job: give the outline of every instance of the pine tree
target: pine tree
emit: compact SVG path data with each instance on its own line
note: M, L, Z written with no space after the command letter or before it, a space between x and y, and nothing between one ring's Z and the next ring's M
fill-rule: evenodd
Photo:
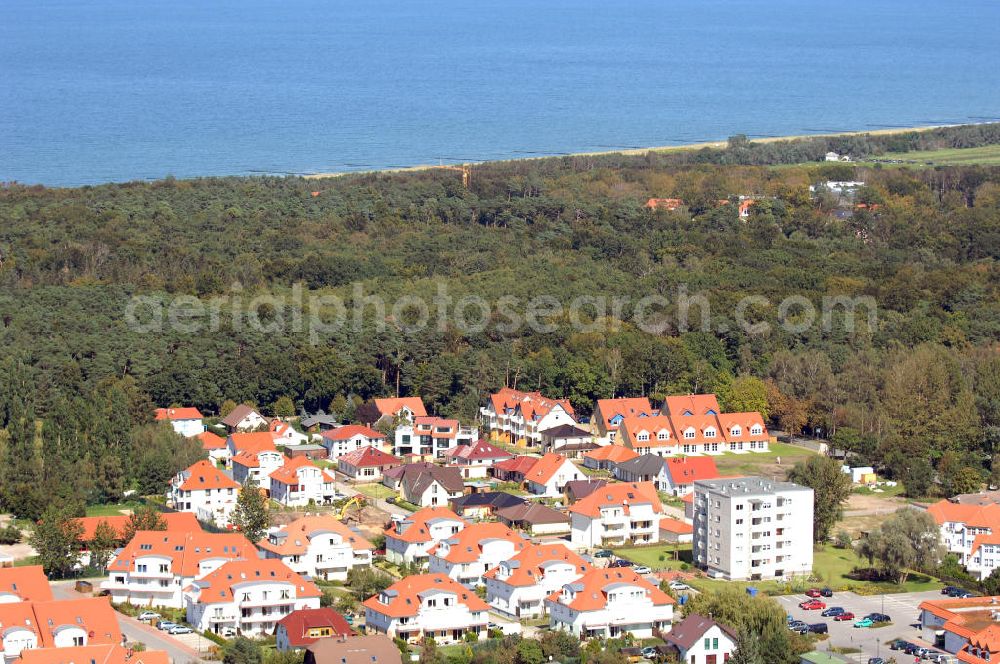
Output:
M257 484L253 479L248 478L240 490L236 505L231 516L231 523L251 541L255 543L262 539L269 525L269 518L266 501Z

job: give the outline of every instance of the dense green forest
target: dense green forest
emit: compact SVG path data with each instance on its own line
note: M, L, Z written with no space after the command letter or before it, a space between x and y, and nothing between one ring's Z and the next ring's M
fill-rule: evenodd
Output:
M352 403L382 394L420 394L433 412L471 419L487 394L505 383L569 399L583 416L597 397L716 391L728 408L761 407L784 430L819 432L901 477L914 495L966 486L972 469L986 480L1000 436L1000 306L997 261L1000 251L1000 168L976 166L914 169L847 163L811 163L831 149L860 158L882 153L1000 143L1000 124L897 134L754 143L736 136L727 148L627 155L585 156L474 165L468 190L455 170L356 175L318 180L294 178L222 178L51 189L10 184L0 189L0 487L4 506L30 516L52 495L87 502L112 499L128 488L152 492L197 452L151 423L151 407L184 403L216 414L225 400L257 402L267 413L281 396L306 409L327 408L347 416ZM465 329L447 316L439 326L433 299L442 287L455 299L476 294L491 304L506 296L525 302L544 294L564 304L582 296L678 299L678 292L702 295L712 305L709 329L685 329L672 307L663 307L664 325L655 333L641 329L629 307L611 321L588 308L582 323L563 313L547 329L513 328L494 311L482 329ZM308 320L315 295L339 296L348 308L375 294L392 303L405 295L425 297L433 324L414 330L410 316L396 317L367 306L360 321L317 336L294 326L271 303L253 307L253 315L274 328L260 331L234 321L232 313L263 292L290 297L302 286ZM749 334L736 323L737 303L750 295L768 298L752 307L755 319L776 322L778 302L797 295L818 306L824 297L869 297L878 306L876 327L816 324ZM219 323L210 329L142 331L128 321L132 297L221 299ZM852 202L809 186L829 179L866 182ZM671 212L645 209L648 197L681 197L686 206ZM739 195L758 199L745 220L736 214Z

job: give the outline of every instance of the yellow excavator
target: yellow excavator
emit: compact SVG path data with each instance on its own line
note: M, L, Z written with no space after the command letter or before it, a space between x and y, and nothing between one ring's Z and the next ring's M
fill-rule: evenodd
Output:
M348 514L349 509L354 505L359 511L365 506L365 502L362 496L358 494L346 501L341 508L338 518L339 520L344 521Z

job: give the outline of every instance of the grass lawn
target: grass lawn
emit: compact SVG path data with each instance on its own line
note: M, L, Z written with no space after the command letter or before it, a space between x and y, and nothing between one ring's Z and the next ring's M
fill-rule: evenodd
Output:
M720 474L727 475L753 475L758 474L769 477L777 473L782 475L799 461L807 459L817 453L806 448L779 442L770 444L768 452L747 452L743 454L727 453L713 457Z
M391 496L397 496L396 492L379 483L371 483L367 484L359 484L352 487L360 493L369 497L383 500Z
M617 556L630 560L638 565L645 565L654 570L679 570L681 565L687 563L690 567L692 560L692 550L690 544L681 544L677 550L677 559L675 560L675 550L673 546L668 544L664 544L646 547L627 547L612 549ZM660 560L660 555L664 555L664 560Z
M135 502L126 502L126 503L99 505L94 505L86 507L86 516L116 516L129 513L141 507L141 503Z
M877 490L873 490L866 486L860 486L853 489L852 493L860 495L870 495L889 498L900 495L906 490L902 483L897 482L896 486L877 486Z
M906 161L917 161L921 166L931 162L935 165L966 165L971 164L1000 165L1000 145L990 145L975 148L955 149L945 149L925 151L917 151L902 153L889 153L875 157L879 159L898 159Z

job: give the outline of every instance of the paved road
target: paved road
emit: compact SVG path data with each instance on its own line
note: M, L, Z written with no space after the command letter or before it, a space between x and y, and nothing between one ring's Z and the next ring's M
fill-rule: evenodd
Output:
M895 639L901 639L927 646L933 646L920 640L918 604L926 599L941 599L940 591L927 591L916 593L904 593L869 596L861 596L851 592L838 592L831 598L819 598L829 607L841 607L860 618L870 613L885 613L891 617L893 624L879 628L853 628L853 621L836 622L831 618L823 618L820 611L807 611L799 608L797 604L808 599L803 595L791 595L776 597L788 614L809 624L824 622L828 625L830 639L821 643L861 649L861 653L851 656L857 662L867 662L869 657L880 656L886 657L889 650L886 644Z
M202 661L195 647L200 647L206 651L212 644L208 640L198 635L186 635L175 637L166 634L150 626L122 614L117 614L122 631L130 642L141 642L145 644L148 650L155 650L166 651L173 664L185 664ZM73 581L54 581L50 583L55 599L73 599L86 596L75 591Z

